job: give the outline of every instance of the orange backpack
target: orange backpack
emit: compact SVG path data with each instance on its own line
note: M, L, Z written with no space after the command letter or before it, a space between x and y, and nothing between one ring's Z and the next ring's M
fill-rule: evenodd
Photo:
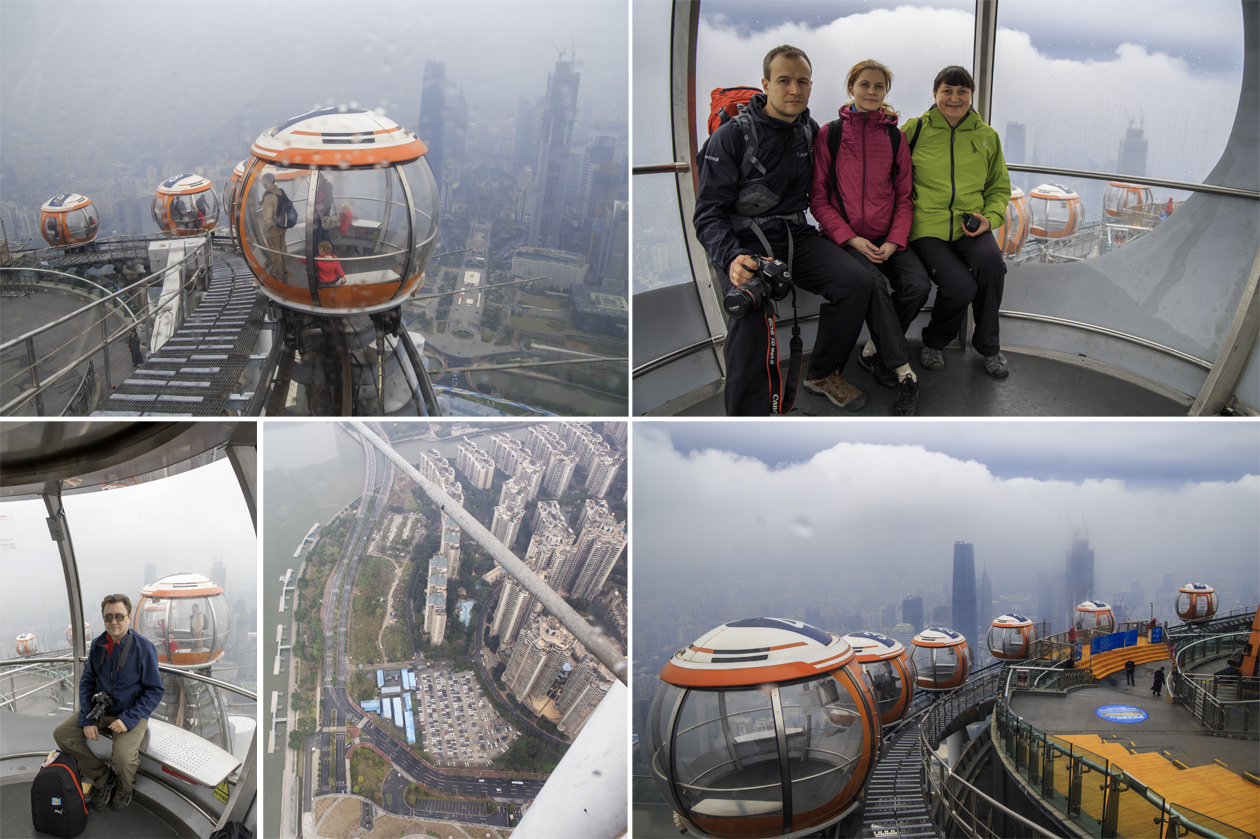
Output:
M718 127L738 115L739 111L739 106L747 103L753 95L762 92L760 88L742 86L726 88L715 88L711 93L711 108L708 120L708 130L710 135L714 133Z

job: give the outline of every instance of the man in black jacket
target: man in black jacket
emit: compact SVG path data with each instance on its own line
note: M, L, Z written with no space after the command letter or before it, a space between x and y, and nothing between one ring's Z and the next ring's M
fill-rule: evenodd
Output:
M841 370L859 336L872 287L871 279L855 259L820 234L805 218L813 170L812 141L818 127L808 114L812 67L804 51L786 45L773 48L763 60L763 94L755 94L743 114L719 127L707 141L699 169L699 187L693 220L697 236L720 277L723 293L748 283L758 271L753 254L774 257L789 263L794 284L823 298L815 342L803 385L807 390L824 395L842 410L856 411L866 403L866 396L842 378ZM730 319L724 349L727 371L725 398L727 415L765 415L780 411L782 392L777 369L770 363L776 313L773 301L767 300L744 317ZM745 161L745 126L756 132L756 162Z

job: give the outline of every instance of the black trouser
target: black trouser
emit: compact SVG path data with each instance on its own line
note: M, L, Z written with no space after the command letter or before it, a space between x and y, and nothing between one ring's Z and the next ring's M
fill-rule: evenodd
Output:
M923 329L922 340L926 347L941 350L958 335L968 304L972 304L976 321L972 341L976 350L987 357L1000 352L999 317L1006 267L1001 250L991 232L973 238L964 236L952 242L930 237L917 238L910 244L938 288L929 324Z
M839 246L812 230L794 234L793 281L797 287L821 296L817 335L805 378L820 379L842 369L859 336L872 291L872 280L859 264ZM769 415L771 403L770 379L766 366L772 310L767 303L740 319L729 319L724 351L726 364L725 403L727 415ZM788 255L787 232L782 224L776 224L764 231L776 257L786 262ZM747 249L759 254L765 249L751 232L740 234ZM716 267L723 294L732 286L727 271ZM777 305L785 319L791 315L791 295ZM780 342L780 357L787 358L786 342Z
M931 288L931 283L925 268L911 249L897 251L883 263L874 263L853 247L847 246L843 248L872 276L873 289L865 316L865 321L883 364L892 370L910 361L910 349L905 333L911 323L925 304ZM882 241L872 240L875 245L882 245Z

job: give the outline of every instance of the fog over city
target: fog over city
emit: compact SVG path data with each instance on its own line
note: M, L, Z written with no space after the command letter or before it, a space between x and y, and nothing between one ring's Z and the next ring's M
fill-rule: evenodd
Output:
M181 474L132 486L65 496L63 502L80 575L85 620L93 626L93 636L102 630L99 603L104 594L119 592L127 594L136 606L142 586L155 581L146 577L146 564L155 566L158 578L183 571L211 576L213 563L222 562L226 579L213 581L222 584L230 604L243 601L252 608L257 596L257 549L249 512L230 464L226 458ZM8 518L0 535L5 574L3 610L0 614L0 638L7 639L0 658L13 657L11 639L21 632L36 631L43 650L65 648L64 630L69 621L67 594L56 544L50 539L44 503L38 499L6 503L0 511Z
M635 427L633 521L636 539L632 562L636 608L659 597L720 584L769 598L781 592L844 598L879 592L871 607L900 602L903 595L948 591L954 541L974 543L977 575L984 568L993 579L994 593L1035 594L1036 574L1061 574L1074 536L1085 536L1095 553L1095 588L1100 598L1136 584L1160 587L1166 573L1181 582L1237 577L1255 582L1260 543L1260 446L1253 423L1020 423L917 423L901 430L885 424L640 424Z
M625 7L620 3L540 2L376 2L367 7L342 2L212 2L193 5L141 2L44 3L21 0L0 3L5 156L33 146L103 150L121 163L152 148L162 135L219 131L245 115L253 134L311 108L342 104L379 109L414 130L425 60L445 60L448 85L467 96L470 125L514 115L520 95L539 96L561 50L576 57L583 80L581 97L609 117L621 117L626 65ZM248 145L238 150L236 160L248 153Z

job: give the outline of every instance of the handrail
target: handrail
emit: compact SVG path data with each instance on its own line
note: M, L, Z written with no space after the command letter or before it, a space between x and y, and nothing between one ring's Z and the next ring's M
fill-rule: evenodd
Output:
M1214 658L1218 658L1226 652L1231 652L1245 646L1250 636L1250 631L1239 631L1206 637L1178 648L1175 655L1175 664L1178 670L1183 670L1196 663ZM1189 652L1198 648L1205 648L1210 645L1222 643L1226 639L1233 641L1233 645L1226 651L1218 650L1202 655L1197 655L1191 658L1185 658Z
M173 667L169 665L158 663L159 671L205 683L239 695L256 702L258 694L243 687L235 685L207 676ZM75 661L72 655L53 657L28 657L0 660L0 668L33 664L71 664ZM85 662L88 656L84 655L79 658L79 662Z

